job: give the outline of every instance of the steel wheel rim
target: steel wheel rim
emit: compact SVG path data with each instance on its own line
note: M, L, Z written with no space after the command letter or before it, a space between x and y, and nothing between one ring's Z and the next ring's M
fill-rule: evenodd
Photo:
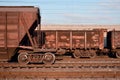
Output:
M75 50L73 54L74 58L80 58L80 51L79 50Z
M116 52L116 57L119 58L120 58L120 51Z
M55 55L51 53L45 53L45 55L43 61L44 64L53 64L55 61Z
M20 53L18 56L18 62L21 64L28 64L29 63L28 56L27 57L28 53L24 52L25 53Z
M95 58L96 54L95 51L89 51L90 55L90 58Z

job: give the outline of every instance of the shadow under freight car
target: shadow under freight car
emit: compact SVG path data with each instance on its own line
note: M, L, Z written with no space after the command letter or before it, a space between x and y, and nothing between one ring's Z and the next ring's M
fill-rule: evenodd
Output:
M19 54L17 53L13 56L12 56L11 60L8 62L18 62L18 58L17 60Z

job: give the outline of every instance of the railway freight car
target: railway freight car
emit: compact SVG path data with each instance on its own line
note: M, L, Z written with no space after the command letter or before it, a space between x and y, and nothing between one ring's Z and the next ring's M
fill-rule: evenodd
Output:
M119 58L120 58L120 31L113 30L108 32L108 38L107 36L108 40L107 43L108 41L108 49L109 47L111 54L110 52L111 56L113 56Z
M116 55L116 57L120 57L120 31L111 31L108 33L108 37L106 38L105 34L107 34L105 30L105 29L82 30L39 30L41 29L40 26L41 19L39 11L39 8L34 7L30 6L21 6L5 7L1 6L0 9L0 61L7 61L11 60L12 57L18 53L18 62L22 64L35 63L47 63L51 64L55 62L55 55L62 55L66 53L72 53L75 58L86 57L92 58L96 56L97 53L103 52L108 52L108 51ZM108 46L106 47L107 49L107 51L106 51L105 46L106 40L104 39L107 39ZM38 30L36 31L36 27L38 27Z
M45 30L39 31L41 32L37 35L41 36L39 38L40 47L44 49L51 49L51 52L56 54L61 55L67 53L72 53L75 58L85 57L89 57L91 58L95 57L97 52L104 49L104 41L105 35L104 37L105 31L104 29L95 29L93 30Z
M36 56L35 54L33 55L28 54L28 50L29 51L35 52L33 51L36 46L35 42L31 36L33 31L34 31L36 27L40 25L40 19L39 8L34 7L30 6L19 6L7 7L1 6L0 9L0 61L9 61L12 57L13 56L17 53L20 53L18 57L18 61L19 63L23 63L25 64L29 62L30 61L33 61L34 55ZM28 39L30 41L31 45L27 45L26 40ZM30 46L32 47L29 47ZM39 58L39 55L38 56ZM33 58L30 58L31 57ZM29 57L29 60L28 59Z

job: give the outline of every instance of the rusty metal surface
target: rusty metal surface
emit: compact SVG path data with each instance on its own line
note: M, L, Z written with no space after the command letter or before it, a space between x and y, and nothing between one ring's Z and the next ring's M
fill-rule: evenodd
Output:
M38 10L38 9L32 6L0 6L0 11L3 12L9 12L7 11L12 12L10 11L15 12L37 12Z
M78 48L81 49L85 49L90 48L88 49L94 48L103 49L104 47L104 32L101 31L103 30L85 30L87 31L83 30L76 30L70 31L72 30L68 31L70 30L56 30L58 31L52 30L43 30L41 34L42 37L40 37L43 42L42 43L42 47L45 48L54 48L58 49L59 48L74 49Z
M70 31L58 31L58 37L57 35L58 38L58 42L57 40L58 44L57 42L59 48L70 48Z
M41 31L41 35L40 39L42 47L45 48L49 48L47 49L52 48L56 48L56 31L44 31L46 32L42 31L44 32Z
M111 39L112 43L111 41L112 45L111 45L113 49L120 48L120 31L112 31L111 34L112 32L111 37L112 35Z
M36 14L40 13L38 11L38 8L30 7L0 7L0 56L3 56L1 57L0 58L1 59L10 59L12 55L13 55L15 50L20 44L20 43L24 38L26 34L26 32L25 27L27 30L34 29L36 27L37 23L34 22L39 18L37 17L38 15Z
M73 31L72 36L72 44L73 48L82 48L82 50L85 46L85 32L83 31Z

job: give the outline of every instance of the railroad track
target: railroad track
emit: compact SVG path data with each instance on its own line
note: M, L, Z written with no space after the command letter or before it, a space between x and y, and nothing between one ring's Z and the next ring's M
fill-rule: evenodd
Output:
M58 61L56 61L56 63L52 65L36 64L21 65L17 63L0 63L0 78L26 78L24 79L31 78L40 78L47 80L45 79L51 78L56 80L56 79L73 78L80 78L78 79L87 78L112 78L117 79L119 80L120 78L120 60L118 59L101 60L100 59L94 60L95 59L91 60L90 59L86 60L81 59L76 61L76 59L74 60L70 59L69 61L64 60Z
M80 64L76 64L72 63L74 64L62 64L48 65L20 65L18 64L14 65L16 64L6 65L1 65L0 67L0 71L8 71L6 70L13 71L25 71L23 70L28 71L32 71L30 70L37 72L41 71L42 72L52 72L50 71L54 72L58 71L56 72L62 72L60 71L65 72L71 72L76 71L74 72L89 71L95 71L93 72L98 71L120 71L120 64L116 63L112 64L114 63L111 64L101 63L100 64L96 63L91 63L87 64L89 63Z

